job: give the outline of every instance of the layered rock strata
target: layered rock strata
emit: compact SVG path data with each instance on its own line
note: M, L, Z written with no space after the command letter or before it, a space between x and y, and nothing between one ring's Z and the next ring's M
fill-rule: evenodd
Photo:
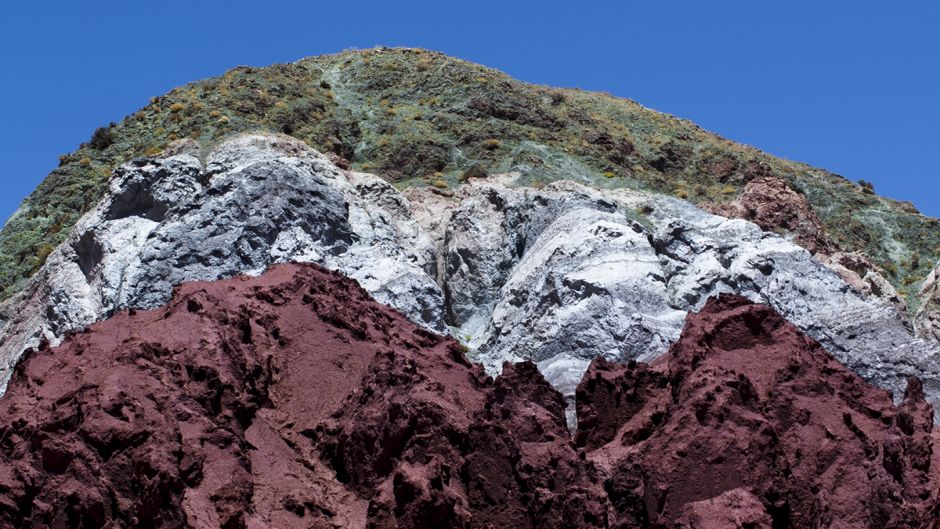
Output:
M81 221L22 293L0 306L0 357L9 367L25 349L47 341L54 345L69 331L79 329L125 308L152 308L168 300L174 283L259 273L275 262L315 262L356 279L369 293L431 331L451 333L469 346L471 355L495 375L505 361L531 360L569 399L592 358L649 360L663 353L678 336L687 312L699 309L709 296L729 291L772 306L863 377L901 396L908 375L921 375L929 400L940 400L940 348L913 337L895 304L857 290L795 243L747 221L711 215L682 200L640 191L594 189L566 180L537 189L517 184L512 175L471 179L453 193L412 188L403 194L378 177L344 170L297 140L282 136L247 135L229 139L201 158L193 149L180 148L161 158L139 160L116 171L107 197Z

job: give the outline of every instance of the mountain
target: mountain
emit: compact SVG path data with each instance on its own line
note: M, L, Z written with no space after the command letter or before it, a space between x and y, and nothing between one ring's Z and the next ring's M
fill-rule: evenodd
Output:
M526 85L493 70L423 50L382 48L313 58L266 68L243 68L172 91L120 123L101 128L42 182L0 233L0 527L305 527L373 527L902 528L940 529L940 492L935 408L940 406L940 226L906 204L878 197L870 186L729 142L688 123L606 95Z
M578 425L572 434L566 426L564 401L531 363L508 364L495 380L466 360L459 342L427 331L373 300L353 281L313 265L279 264L260 276L184 284L159 310L121 312L66 339L60 347L35 349L19 365L0 407L0 523L4 527L213 527L530 528L703 528L852 527L935 528L940 506L940 465L931 408L913 378L900 405L841 366L818 344L766 307L736 296L720 295L688 318L679 341L657 363L618 365L597 358L577 388Z
M334 153L350 161L354 169L377 174L398 185L458 186L462 175L521 171L525 184L541 185L560 179L572 179L604 188L633 188L669 194L700 204L720 207L734 201L754 178L771 177L806 199L819 222L826 244L810 243L812 252L856 252L871 262L901 294L913 314L917 310L917 287L940 257L940 222L918 214L912 205L875 196L871 186L798 163L783 160L721 138L683 120L649 110L629 100L577 90L540 87L516 81L497 71L425 50L380 48L315 57L264 68L238 67L219 77L193 83L151 100L151 104L119 122L99 129L75 152L61 156L60 165L31 194L0 232L0 290L5 298L20 290L82 215L105 196L113 170L136 157L156 155L175 139L192 138L205 148L234 133L263 130L290 134L324 153ZM784 222L767 228L791 234L802 228ZM795 240L806 242L797 232Z

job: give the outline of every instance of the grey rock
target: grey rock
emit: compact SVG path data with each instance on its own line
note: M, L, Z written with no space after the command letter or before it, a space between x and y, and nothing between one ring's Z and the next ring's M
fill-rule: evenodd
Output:
M517 187L506 180L472 180L458 192L442 244L445 272L442 279L456 336L463 338L490 372L498 372L504 360L533 359L558 389L570 395L590 360L598 355L615 360L650 360L663 353L680 333L686 312L699 309L711 295L733 291L771 306L829 349L837 358L869 380L901 397L908 375L921 376L934 402L940 402L940 348L911 336L905 318L892 301L859 292L798 245L746 221L711 215L679 199L629 190L599 191L571 182L556 182L541 190ZM421 204L420 196L412 196L412 204Z
M80 329L123 308L148 308L167 302L176 283L261 273L269 264L288 261L315 262L354 278L372 295L433 332L450 332L470 347L471 355L495 375L506 360L534 360L550 382L570 397L592 358L654 360L679 336L686 315L718 292L735 292L771 306L826 347L847 366L899 397L910 374L922 377L929 400L940 406L940 345L914 337L890 292L854 286L796 244L746 221L712 215L676 198L629 190L602 191L564 180L539 189L517 186L513 174L470 180L449 197L416 187L402 193L375 176L342 170L301 142L282 136L246 135L221 143L202 162L193 146L174 150L172 156L135 161L117 170L106 198L82 219L21 294L0 306L0 356L3 381L21 352L44 341L55 344L69 331ZM916 322L922 335L929 335L933 316L925 315ZM925 284L925 297L936 299L936 272Z
M923 281L919 294L920 298L920 306L914 318L914 327L919 336L933 342L940 343L940 262Z
M57 248L23 292L0 307L2 333L0 344L3 382L22 351L46 341L54 345L69 331L80 329L123 308L151 308L167 302L175 285L185 282L261 273L272 263L290 261L315 262L354 278L378 300L395 308L430 330L446 332L443 295L433 278L435 254L430 241L410 215L409 203L389 184L374 176L341 171L330 161L298 141L286 137L248 135L225 142L210 154L204 167L198 158L186 153L166 158L137 160L120 168L112 179L107 197L76 224L67 241Z
M906 302L887 279L885 271L873 263L867 258L857 253L834 252L830 254L818 253L814 255L824 264L838 273L841 278L853 288L866 296L884 303L893 305L898 311L907 326L911 329Z

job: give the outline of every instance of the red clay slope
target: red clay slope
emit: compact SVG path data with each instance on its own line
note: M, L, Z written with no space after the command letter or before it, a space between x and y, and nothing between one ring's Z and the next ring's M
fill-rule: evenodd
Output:
M595 363L578 389L579 432L573 441L565 427L563 400L529 363L509 366L495 382L465 360L457 342L427 333L373 300L352 281L310 265L281 265L258 277L183 285L165 309L119 315L70 338L58 348L31 352L21 363L0 406L0 527L395 528L704 528L901 527L936 528L938 483L929 409L914 383L898 409L882 391L868 387L768 308L725 296L689 318L687 329L668 356L654 366Z

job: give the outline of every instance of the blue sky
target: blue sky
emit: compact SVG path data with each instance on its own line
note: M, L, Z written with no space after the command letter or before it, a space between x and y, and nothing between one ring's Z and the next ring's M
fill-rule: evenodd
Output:
M750 1L563 2L481 1L319 2L175 1L8 1L0 6L0 97L3 125L0 129L0 219L5 219L56 163L58 155L75 149L98 126L118 120L175 86L220 73L236 65L265 65L349 48L381 45L426 47L491 66L528 82L606 91L693 121L728 138L789 158L824 167L852 179L869 179L880 194L913 202L926 214L940 216L940 172L936 163L940 132L940 2L811 1L765 2Z

